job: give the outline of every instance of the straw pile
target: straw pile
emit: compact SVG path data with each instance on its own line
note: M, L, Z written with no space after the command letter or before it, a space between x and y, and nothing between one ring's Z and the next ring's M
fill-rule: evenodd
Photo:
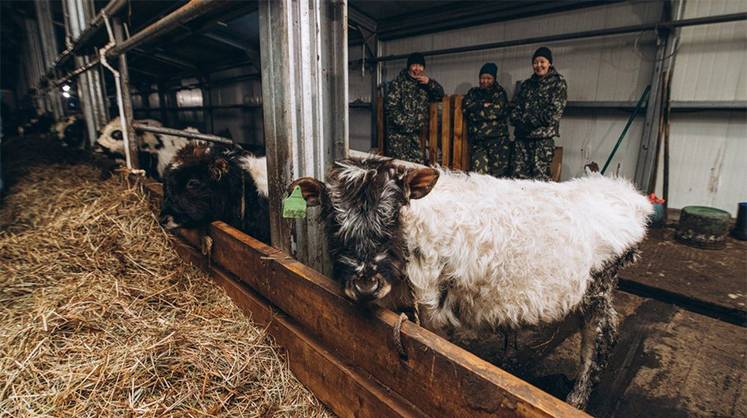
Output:
M180 260L169 244L144 196L116 179L100 182L97 170L87 163L39 164L57 159L52 151L33 152L18 163L19 156L10 156L12 177L16 183L0 209L0 416L259 416L332 416L294 377L262 329L253 326L209 278ZM45 148L50 145L26 144L23 148Z

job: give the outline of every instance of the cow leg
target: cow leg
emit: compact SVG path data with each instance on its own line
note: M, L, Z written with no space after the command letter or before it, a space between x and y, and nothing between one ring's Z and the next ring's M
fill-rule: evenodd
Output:
M616 338L617 324L617 314L612 303L612 289L610 288L603 292L591 295L586 299L584 309L584 321L582 329L581 356L580 368L574 388L565 401L579 409L584 409L594 386L599 381L600 373L605 367Z

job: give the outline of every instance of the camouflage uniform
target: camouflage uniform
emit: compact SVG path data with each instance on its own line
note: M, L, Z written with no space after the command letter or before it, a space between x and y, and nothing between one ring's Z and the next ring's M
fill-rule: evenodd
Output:
M504 90L496 81L491 88L485 89L478 87L470 89L463 100L463 112L467 121L467 125L470 147L471 171L498 177L506 177L510 175L510 166L512 146L508 132L508 122L509 106L507 96Z
M515 138L514 161L512 175L516 178L531 178L541 180L550 180L550 164L552 160L555 144L555 140L559 135L559 122L567 102L567 85L565 80L552 66L547 75L541 78L535 74L523 82L518 93L515 98L510 115L510 121L515 127Z
M421 163L425 161L421 151L419 138L420 132L424 126L429 114L429 103L440 100L444 95L443 87L432 78L425 86L409 76L406 68L391 82L385 101L387 129L386 155L399 159Z

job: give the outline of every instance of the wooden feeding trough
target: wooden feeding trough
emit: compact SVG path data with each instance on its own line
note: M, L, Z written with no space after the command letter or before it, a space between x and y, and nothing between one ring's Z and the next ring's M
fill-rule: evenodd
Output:
M374 417L486 417L491 416L562 417L589 416L580 411L411 322L404 322L399 333L394 333L399 316L388 310L376 308L366 310L354 305L343 296L337 283L281 252L221 222L214 222L204 231L181 229L172 241L181 256L206 271L253 321L267 328L278 344L286 350L291 369L299 379L339 416ZM160 184L144 179L146 190L160 202L162 192ZM213 242L210 251L200 251L207 235ZM399 339L406 355L400 355L395 338Z

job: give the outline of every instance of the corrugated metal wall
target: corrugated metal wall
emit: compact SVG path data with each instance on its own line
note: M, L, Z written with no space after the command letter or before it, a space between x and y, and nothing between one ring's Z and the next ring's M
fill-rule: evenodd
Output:
M746 157L744 112L675 113L672 122L672 170L670 178L670 200L673 208L695 203L716 205L734 213L735 201L745 199ZM652 78L656 48L654 33L635 34L550 44L557 69L568 80L569 101L636 101ZM383 42L383 55L400 54L538 36L655 22L659 20L663 9L662 2L654 1L629 2L502 22ZM745 23L740 23L685 28L675 67L672 100L745 100L747 96L745 76ZM561 122L560 145L564 147L563 179L583 175L583 164L589 159L604 163L628 120L629 112L611 109L569 109ZM494 61L499 67L498 81L512 96L516 83L532 75L530 56L539 45L431 57L427 58L427 72L442 84L447 94L463 94L478 83L478 71L483 62ZM644 117L637 117L611 164L611 172L619 165L621 174L629 178L634 176ZM687 0L685 17L732 13L747 10L747 1ZM358 111L351 111L351 137L370 138L370 124L355 123ZM368 80L353 80L356 76L351 69L351 98L370 95ZM384 64L384 80L389 81L405 66L404 60ZM715 189L707 180L716 167L720 167ZM354 148L364 140L350 141ZM742 158L734 157L741 151Z
M707 205L717 207L736 214L737 202L747 200L747 114L743 111L700 112L674 113L671 124L669 199L670 207L680 208L689 205ZM672 84L672 101L716 101L747 100L747 22L729 23L683 28L680 34L680 43L675 62ZM747 11L747 1L740 0L702 1L689 0L686 4L684 18L689 18L743 12ZM659 164L659 174L657 178L657 193L662 194L662 164Z
M587 40L560 42L551 44L557 69L565 76L569 87L569 101L635 101L649 82L652 74L655 49L653 32ZM659 19L662 9L661 3L646 1L625 3L489 24L385 42L382 47L384 55L471 45L515 39L653 22ZM447 94L462 94L478 84L478 71L482 64L489 61L497 63L499 70L498 80L511 97L517 83L531 76L531 55L539 45L525 46L431 57L427 58L427 72L442 84ZM623 129L629 115L626 111L602 110L569 110L561 123L561 137L558 145L564 146L563 179L581 175L587 157L601 163L606 159ZM639 117L632 127L611 166L622 165L621 173L632 178L634 173L643 120ZM391 80L404 65L403 60L384 64L384 80Z

